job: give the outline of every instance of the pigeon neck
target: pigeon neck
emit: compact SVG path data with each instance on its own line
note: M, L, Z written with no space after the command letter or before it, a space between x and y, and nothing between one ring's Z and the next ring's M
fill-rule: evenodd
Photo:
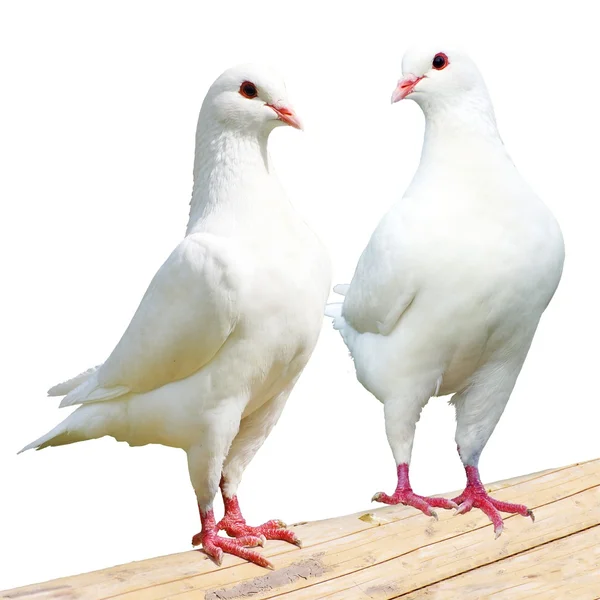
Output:
M271 176L267 145L268 131L264 134L226 130L221 127L212 129L204 126L200 120L196 137L196 149L194 167L194 183L190 207L190 212L186 235L196 230L199 223L219 209L233 209L240 213L249 204L253 189L261 185ZM256 210L256 205L247 207Z
M505 149L497 128L493 108L487 95L478 95L468 99L462 98L460 103L421 104L426 120L425 132L421 163L460 163L473 160L478 161L478 157L484 158L490 154L505 154Z
M434 104L422 103L421 106L426 118L426 136L447 135L459 134L466 136L473 136L493 138L499 137L493 108L491 102L486 94L477 95L473 94L466 98L461 98L459 102L438 102Z

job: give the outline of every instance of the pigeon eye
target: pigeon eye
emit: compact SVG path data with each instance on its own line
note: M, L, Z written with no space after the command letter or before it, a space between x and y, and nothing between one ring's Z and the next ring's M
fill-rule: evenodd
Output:
M433 68L437 70L441 70L445 68L449 63L447 55L443 53L437 53L433 59L432 64Z
M243 96L250 99L257 97L258 93L256 86L252 82L246 81L241 84L240 88L239 93Z

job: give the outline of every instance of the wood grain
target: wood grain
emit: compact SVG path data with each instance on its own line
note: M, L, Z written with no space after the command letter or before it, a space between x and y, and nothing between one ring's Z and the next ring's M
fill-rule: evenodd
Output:
M377 508L347 516L292 526L304 543L303 549L279 542L269 542L263 552L277 567L272 573L228 555L219 569L200 552L192 551L141 561L90 573L0 592L0 599L47 600L158 600L174 598L178 600L264 600L275 598L286 600L342 600L367 599L440 600L489 598L496 600L535 598L600 599L600 464L597 460L520 477L486 486L500 500L524 503L535 510L536 521L514 515L506 517L504 534L496 541L488 519L477 510L459 517L447 511L439 511L440 520L436 522L411 508L399 506Z

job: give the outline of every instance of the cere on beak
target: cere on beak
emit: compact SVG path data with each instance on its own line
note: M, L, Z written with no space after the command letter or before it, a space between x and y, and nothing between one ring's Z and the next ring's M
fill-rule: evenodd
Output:
M409 94L413 92L415 87L425 76L418 77L409 73L408 75L398 82L398 84L392 95L391 100L392 104L406 98Z
M278 115L278 119L291 126L302 131L303 129L302 125L299 119L293 111L288 108L281 106L277 106L270 104L266 104Z

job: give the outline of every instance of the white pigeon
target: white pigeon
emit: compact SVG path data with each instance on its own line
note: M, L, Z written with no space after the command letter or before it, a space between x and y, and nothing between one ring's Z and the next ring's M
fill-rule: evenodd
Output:
M23 449L62 445L109 435L132 446L156 443L186 450L191 481L196 494L203 529L192 540L219 564L225 551L269 568L271 563L249 547L262 545L265 539L281 539L300 545L295 535L276 519L256 528L247 525L240 511L236 493L243 472L276 423L290 393L313 352L322 325L323 311L331 283L329 258L323 246L290 204L275 174L267 150L268 135L279 124L302 128L288 101L284 83L273 71L247 64L227 70L213 83L202 105L197 128L193 194L186 236L157 272L121 340L105 363L51 389L49 395L66 395L60 406L82 405L54 429ZM223 520L216 525L212 505L220 483L226 510ZM234 539L217 536L221 529Z
M541 316L555 292L562 273L564 249L560 228L548 209L523 180L508 155L497 130L493 108L484 81L472 60L462 52L436 46L407 51L402 64L403 76L393 94L392 103L408 97L416 101L425 114L426 126L420 165L405 195L380 221L360 259L351 284L334 288L345 300L326 308L353 356L358 380L383 403L387 436L397 465L398 485L393 495L376 494L374 500L390 504L404 503L435 517L434 507L455 508L461 514L478 507L491 519L498 537L504 525L499 511L534 516L526 506L500 502L488 496L478 473L478 460L506 405L523 364ZM452 501L414 495L408 477L415 428L422 409L431 397L452 394L457 418L456 444L468 478L464 492Z

